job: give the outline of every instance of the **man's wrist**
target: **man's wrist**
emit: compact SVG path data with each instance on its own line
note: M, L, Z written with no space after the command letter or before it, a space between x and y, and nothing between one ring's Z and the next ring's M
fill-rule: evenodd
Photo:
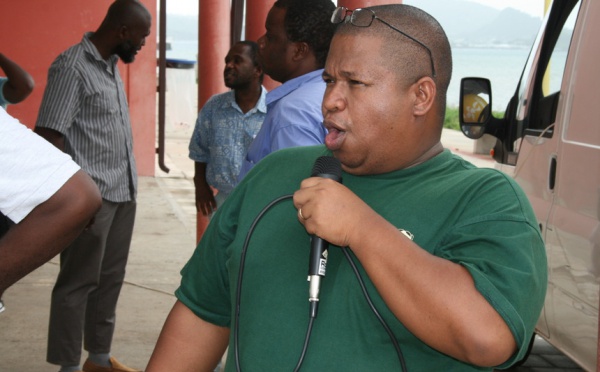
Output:
M197 185L204 186L208 186L208 184L205 177L203 176L194 176L193 181L194 179L194 184Z

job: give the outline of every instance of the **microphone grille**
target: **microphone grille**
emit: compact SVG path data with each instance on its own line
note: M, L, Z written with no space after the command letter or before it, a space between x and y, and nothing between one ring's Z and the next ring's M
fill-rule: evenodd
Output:
M315 162L312 170L311 177L326 175L331 176L327 178L333 178L337 180L341 180L342 173L341 164L338 158L327 156L322 156L317 158Z

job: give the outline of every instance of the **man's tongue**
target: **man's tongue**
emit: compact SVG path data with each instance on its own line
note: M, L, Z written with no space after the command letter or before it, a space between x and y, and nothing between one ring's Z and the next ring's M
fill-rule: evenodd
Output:
M333 151L338 150L341 146L343 142L345 134L345 132L337 130L338 129L332 128L331 128L325 138L325 143L328 149Z

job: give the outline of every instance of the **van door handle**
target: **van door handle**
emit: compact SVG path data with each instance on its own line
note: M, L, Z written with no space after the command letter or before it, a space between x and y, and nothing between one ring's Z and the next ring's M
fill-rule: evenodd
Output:
M555 154L551 159L550 167L549 172L549 187L550 191L553 191L555 187L556 176L557 164L557 160Z

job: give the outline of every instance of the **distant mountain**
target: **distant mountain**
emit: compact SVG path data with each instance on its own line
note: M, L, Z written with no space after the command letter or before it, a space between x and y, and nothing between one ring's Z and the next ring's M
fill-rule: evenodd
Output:
M476 3L460 0L447 0L443 1L421 0L404 0L403 4L412 5L422 9L430 14L438 20L451 40L464 37L462 35L467 35L474 30L484 27L492 19L498 15L499 11L493 8Z
M532 45L542 20L512 8L506 8L502 11L473 2L462 0L447 0L443 1L421 0L404 0L403 3L421 8L437 19L447 33L453 47L503 47L528 48Z
M475 32L462 34L462 40L477 44L490 44L500 46L525 47L530 48L541 25L540 19L511 8L507 8L502 11L488 23L476 30Z
M494 8L465 0L446 0L442 1L424 0L404 0L403 3L421 8L436 18L444 28L453 47L502 47L527 48L531 47L542 20L512 8L507 8L501 11ZM184 41L191 40L197 40L198 21L196 16L167 14L167 37L172 40Z

